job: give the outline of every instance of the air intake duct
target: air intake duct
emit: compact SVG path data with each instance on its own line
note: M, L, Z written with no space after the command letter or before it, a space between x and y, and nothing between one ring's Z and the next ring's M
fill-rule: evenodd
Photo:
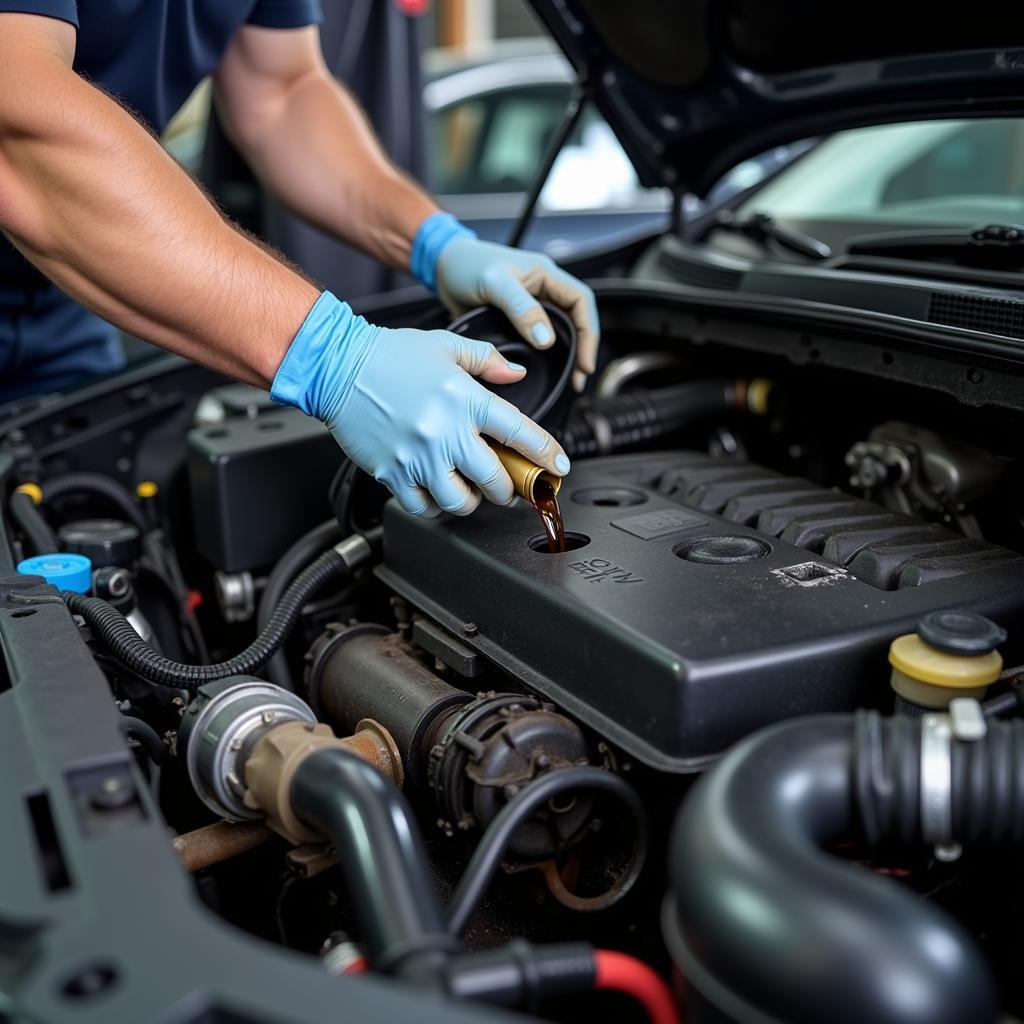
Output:
M692 1020L800 1024L991 1024L998 1014L994 985L979 949L958 924L941 909L894 882L828 852L839 842L854 840L871 847L936 846L938 853L956 851L957 844L1005 846L1024 839L1024 722L983 722L976 702L966 700L968 728L957 730L957 713L883 719L875 713L808 716L765 729L740 743L693 788L676 821L670 852L671 892L665 904L664 929L672 955L689 984Z

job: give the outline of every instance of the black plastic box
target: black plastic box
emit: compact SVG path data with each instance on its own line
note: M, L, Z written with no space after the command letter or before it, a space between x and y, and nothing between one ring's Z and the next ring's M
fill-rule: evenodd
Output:
M299 535L331 516L327 495L331 480L344 456L324 425L296 410L283 409L250 418L238 417L213 426L196 428L188 434L188 463L196 544L201 554L223 571L251 570L271 565Z

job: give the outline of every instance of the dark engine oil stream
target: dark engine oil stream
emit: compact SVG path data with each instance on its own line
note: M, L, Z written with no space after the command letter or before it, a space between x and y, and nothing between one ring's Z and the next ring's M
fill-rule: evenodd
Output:
M547 481L539 478L534 484L532 491L532 502L541 519L548 544L549 551L553 553L566 552L566 538L563 517L555 491Z

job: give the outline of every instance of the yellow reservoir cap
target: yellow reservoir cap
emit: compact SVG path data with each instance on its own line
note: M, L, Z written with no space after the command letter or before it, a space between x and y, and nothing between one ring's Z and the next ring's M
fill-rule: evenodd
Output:
M773 381L763 378L755 378L749 382L747 393L747 404L749 411L755 415L765 415L768 410L768 400L773 387Z
M19 485L15 490L15 493L22 493L28 495L36 506L40 505L43 499L43 492L39 485L35 483L30 482Z
M999 679L1003 665L1003 659L999 652L994 650L982 655L957 655L944 652L928 645L916 633L903 635L892 641L889 651L889 661L892 667L910 679L936 686L954 689L969 689L987 686Z

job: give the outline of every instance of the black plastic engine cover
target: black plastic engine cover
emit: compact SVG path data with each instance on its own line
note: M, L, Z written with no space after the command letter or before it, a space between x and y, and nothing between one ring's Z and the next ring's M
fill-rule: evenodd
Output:
M1009 630L1011 640L1003 654L1011 658L1024 621L1024 559L1001 548L972 541L924 523L908 533L906 520L876 506L747 464L712 459L696 452L611 457L578 462L560 495L567 531L590 538L586 545L559 555L533 549L541 534L538 517L527 504L512 510L487 506L465 519L418 520L390 501L385 512L385 565L378 571L387 584L533 690L549 697L642 762L666 771L695 771L739 738L766 723L812 712L884 705L889 701L887 645L933 609L955 606L987 614ZM871 528L864 543L851 542L850 533L867 522ZM716 480L721 499L709 495Z

